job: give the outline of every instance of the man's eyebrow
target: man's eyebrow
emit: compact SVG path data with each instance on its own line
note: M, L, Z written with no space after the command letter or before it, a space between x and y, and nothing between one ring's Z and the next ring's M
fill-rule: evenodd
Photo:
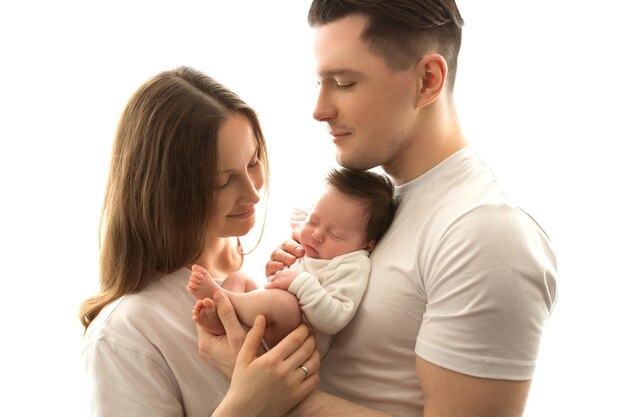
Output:
M348 69L335 69L333 70L328 70L318 73L318 76L322 78L331 78L337 76L358 76L363 74L360 71Z

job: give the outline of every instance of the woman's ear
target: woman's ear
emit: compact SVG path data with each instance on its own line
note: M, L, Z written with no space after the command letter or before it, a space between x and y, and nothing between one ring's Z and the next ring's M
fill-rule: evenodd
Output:
M448 70L446 59L438 54L430 54L423 57L417 65L418 86L416 107L424 107L437 100L445 87Z

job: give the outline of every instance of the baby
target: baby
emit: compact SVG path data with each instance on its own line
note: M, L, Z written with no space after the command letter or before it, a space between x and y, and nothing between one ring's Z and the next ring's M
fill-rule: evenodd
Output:
M303 247L305 255L289 269L281 271L271 277L264 290L257 290L253 280L241 272L234 274L225 279L221 287L216 283L205 269L197 265L193 266L187 289L197 300L192 317L200 325L215 334L223 334L223 329L208 328L210 321L205 312L204 298L212 298L215 291L222 290L226 292L233 305L240 320L247 326L251 326L256 316L261 314L266 317L268 328L273 327L272 346L301 324L302 314L295 314L280 302L272 302L274 289L287 290L297 297L305 321L315 333L317 346L322 357L327 353L333 336L348 324L354 315L366 288L371 268L369 254L392 222L397 205L393 195L393 185L387 177L367 171L331 170L326 179L327 186L305 221L295 229L294 234Z

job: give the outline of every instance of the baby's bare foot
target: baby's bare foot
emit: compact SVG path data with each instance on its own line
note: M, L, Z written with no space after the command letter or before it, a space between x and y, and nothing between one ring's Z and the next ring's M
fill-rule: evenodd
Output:
M192 313L192 317L193 321L214 335L222 335L226 333L224 328L217 314L215 305L211 299L205 297L205 299L197 301Z
M198 265L192 265L192 272L187 285L188 292L193 295L196 300L201 300L205 298L212 298L213 294L220 288L207 271L202 267Z

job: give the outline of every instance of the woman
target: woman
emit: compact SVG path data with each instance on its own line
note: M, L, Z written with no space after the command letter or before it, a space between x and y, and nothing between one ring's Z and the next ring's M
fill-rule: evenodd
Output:
M158 75L144 84L131 98L121 118L114 144L102 218L100 292L81 304L80 317L86 329L83 355L91 393L92 415L194 416L281 415L313 390L318 381L319 356L314 349L314 339L304 324L297 328L289 338L261 357L255 358L264 330L264 318L258 318L245 341L231 380L197 355L197 333L190 315L195 302L185 289L192 263L200 264L216 277L224 277L241 269L243 257L237 238L249 232L255 222L255 208L268 168L265 142L255 112L235 94L205 75L190 68L182 67ZM285 292L285 302L299 309L296 298ZM313 374L309 379L301 366Z

